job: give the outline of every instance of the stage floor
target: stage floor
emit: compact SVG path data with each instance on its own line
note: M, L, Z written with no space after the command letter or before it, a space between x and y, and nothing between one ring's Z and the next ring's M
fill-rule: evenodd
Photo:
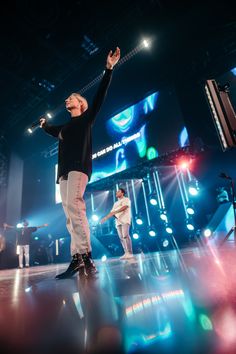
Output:
M99 273L96 280L83 280L78 277L66 280L54 280L55 275L66 268L66 264L33 267L26 269L0 270L0 343L1 353L28 353L32 354L85 353L178 353L182 354L203 353L236 353L236 249L234 245L227 245L219 249L196 247L175 251L135 255L133 260L121 261L117 258L111 258L103 262L97 259L96 263Z

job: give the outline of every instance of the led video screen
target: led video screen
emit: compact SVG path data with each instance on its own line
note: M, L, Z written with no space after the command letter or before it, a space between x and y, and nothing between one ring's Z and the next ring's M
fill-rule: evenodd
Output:
M170 101L166 100L172 109L166 108L166 112L159 113L160 101L166 99L161 92L154 92L143 99L112 117L105 122L102 139L101 148L93 153L93 172L90 183L97 181L101 179L135 166L142 161L150 160L168 152L184 146L188 143L188 135L179 111L175 117L177 110L175 110L171 101L172 97L170 95Z

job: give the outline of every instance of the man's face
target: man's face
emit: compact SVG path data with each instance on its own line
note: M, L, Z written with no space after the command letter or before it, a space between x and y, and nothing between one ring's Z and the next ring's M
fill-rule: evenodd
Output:
M72 93L65 101L66 108L69 112L70 111L74 109L81 109L82 111L82 112L87 109L87 102L83 97L78 94L76 94Z
M119 198L121 198L123 196L123 192L120 190L119 189L116 193L116 197Z
M24 221L23 224L24 227L27 227L29 225L28 221Z

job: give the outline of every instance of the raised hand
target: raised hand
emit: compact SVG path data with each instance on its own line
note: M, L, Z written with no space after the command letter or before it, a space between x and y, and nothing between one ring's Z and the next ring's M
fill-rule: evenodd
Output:
M44 118L40 118L40 128L42 128L46 123L46 119Z
M116 47L116 51L115 49L114 54L111 50L108 54L107 58L107 62L106 67L109 69L111 69L116 65L120 58L120 51L119 47Z
M102 223L106 222L107 218L105 217L100 220L100 224L104 224Z

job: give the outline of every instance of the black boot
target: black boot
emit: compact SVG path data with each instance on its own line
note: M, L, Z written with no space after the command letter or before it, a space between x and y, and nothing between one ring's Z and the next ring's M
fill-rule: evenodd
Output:
M67 270L64 272L56 276L56 279L64 279L74 277L72 276L78 272L84 272L84 269L85 265L83 259L81 255L77 253L78 254L73 255L72 260Z
M85 273L88 277L92 277L95 276L98 272L93 261L91 256L91 252L87 252L89 253L82 254L82 258L84 262L85 269Z

